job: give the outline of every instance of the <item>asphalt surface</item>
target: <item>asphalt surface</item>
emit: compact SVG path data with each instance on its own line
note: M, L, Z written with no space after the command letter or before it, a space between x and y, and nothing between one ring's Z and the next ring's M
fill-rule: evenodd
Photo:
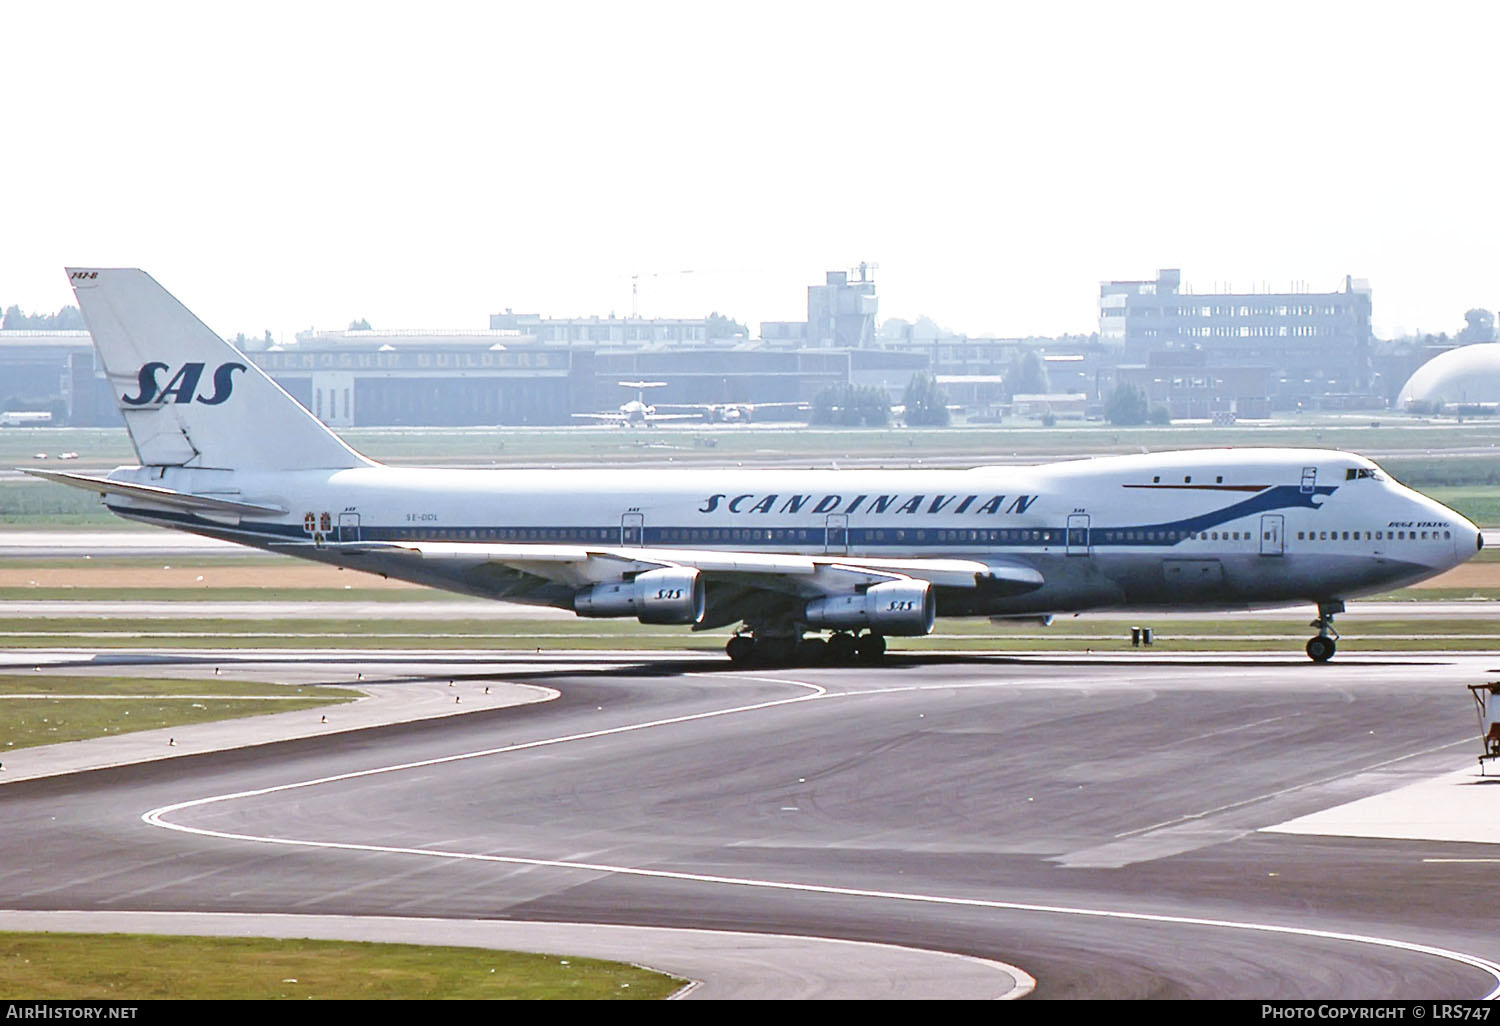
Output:
M1477 724L1467 684L1500 675L1500 656L1340 658L1322 667L1295 655L1250 658L896 657L880 668L731 670L726 660L651 655L500 659L491 654L13 653L37 675L85 672L212 674L214 666L291 683L354 683L388 697L376 720L403 720L401 694L421 695L422 717L381 726L342 721L334 734L305 713L241 722L239 736L201 741L193 731L98 744L82 764L62 746L4 755L0 806L0 908L109 915L91 928L108 929L119 914L191 913L189 927L270 914L300 936L333 921L395 937L406 922L455 939L484 924L581 924L569 939L610 935L646 963L698 981L688 996L1020 996L1105 998L1481 998L1500 990L1500 937L1488 905L1500 851L1500 778L1478 776ZM457 712L512 683L535 702ZM307 722L272 741L272 721L300 717Z

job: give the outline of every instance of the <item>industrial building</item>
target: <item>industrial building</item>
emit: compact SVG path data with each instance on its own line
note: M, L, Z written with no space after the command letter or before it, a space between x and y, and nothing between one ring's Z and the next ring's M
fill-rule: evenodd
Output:
M246 354L325 423L335 427L403 425L547 424L568 422L577 395L591 396L593 348L557 349L514 331L391 331L299 332L296 346Z

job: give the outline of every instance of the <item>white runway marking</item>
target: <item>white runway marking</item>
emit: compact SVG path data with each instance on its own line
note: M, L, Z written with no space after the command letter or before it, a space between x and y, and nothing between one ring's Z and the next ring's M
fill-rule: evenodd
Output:
M955 685L923 685L831 694L820 685L783 678L706 673L692 675L770 681L810 689L808 695L650 721L473 752L176 803L148 811L140 818L149 825L202 837L292 847L391 854L517 866L538 867L736 887L902 902L1103 919L1250 932L1358 944L1436 957L1486 972L1496 983L1480 1000L1500 999L1500 964L1477 955L1389 938L1273 924L1091 908L1048 905L736 877L559 859L545 859L423 848L259 836L185 826L167 821L164 817L186 809L311 787L322 784L656 728L802 703L860 696L865 694L952 690ZM1002 686L1007 681L961 685L968 688Z
M1500 858L1425 858L1421 861L1425 863L1450 864L1500 863Z
M1500 845L1500 821L1494 815L1496 792L1471 768L1424 780L1263 828L1265 832L1292 834L1361 837ZM1473 735L1446 747L1477 746Z
M1309 781L1256 796L1116 835L1121 838L1134 836L1206 818L1216 814L1244 807L1278 797L1378 770L1405 760L1435 753L1467 743L1472 743L1472 739L1463 739L1430 748L1404 754L1372 764L1317 780ZM1280 826L1264 828L1269 831L1280 831L1286 824Z

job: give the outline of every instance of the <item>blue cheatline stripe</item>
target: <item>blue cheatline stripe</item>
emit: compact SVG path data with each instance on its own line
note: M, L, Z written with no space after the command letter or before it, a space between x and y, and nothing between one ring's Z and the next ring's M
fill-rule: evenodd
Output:
M1187 519L1153 524L1066 529L1062 526L955 528L891 526L846 528L847 545L858 549L891 546L969 550L976 546L1025 548L1064 545L1071 530L1073 546L1126 549L1175 545L1193 535L1237 519L1288 508L1318 508L1317 500L1334 492L1337 486L1321 486L1307 492L1290 485L1276 486L1241 502ZM776 549L846 544L824 525L702 527L646 526L639 537L623 536L619 523L600 526L461 526L434 528L361 524L359 541L422 542L483 542L592 545L612 547L641 544L654 547L731 547ZM313 539L300 522L287 524L257 523L231 527L189 513L110 508L116 512L229 539L265 544L308 543ZM338 541L338 529L325 533L327 541Z

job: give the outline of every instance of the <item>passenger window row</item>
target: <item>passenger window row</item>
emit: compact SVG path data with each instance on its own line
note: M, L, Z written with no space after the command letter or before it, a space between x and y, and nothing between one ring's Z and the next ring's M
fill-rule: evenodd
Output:
M1410 541L1421 540L1451 540L1451 530L1411 531L1402 530L1392 531L1377 530L1373 531L1365 530L1361 539L1361 531L1338 531L1298 532L1297 536L1298 540L1329 540L1333 541L1386 540Z

